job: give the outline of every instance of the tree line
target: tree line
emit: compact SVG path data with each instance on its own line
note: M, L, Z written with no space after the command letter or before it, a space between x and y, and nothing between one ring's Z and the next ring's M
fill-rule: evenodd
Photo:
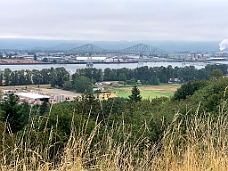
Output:
M62 87L64 83L70 79L70 75L68 71L66 71L66 69L62 67L58 68L53 68L48 69L37 70L37 69L30 70L26 69L12 71L10 68L6 68L6 69L0 72L0 85L6 86L13 85L21 85L40 84L51 84L53 87L57 85L57 86Z
M141 84L156 85L160 83L168 83L169 81L174 82L174 81L182 83L187 81L194 80L209 80L209 75L212 71L217 69L221 71L223 75L227 75L227 65L223 64L219 65L213 64L215 65L208 65L204 68L200 69L196 69L194 66L178 67L173 68L170 64L168 67L150 67L146 66L133 69L124 68L118 69L113 69L107 68L102 71L101 69L91 68L77 69L75 73L71 76L69 72L63 67L38 70L37 69L29 70L17 70L13 71L8 68L0 72L0 85L18 85L41 84L51 84L52 88L57 86L68 90L75 90L82 93L86 90L91 91L92 86L94 82L109 81L119 81L124 83L133 85L139 80Z

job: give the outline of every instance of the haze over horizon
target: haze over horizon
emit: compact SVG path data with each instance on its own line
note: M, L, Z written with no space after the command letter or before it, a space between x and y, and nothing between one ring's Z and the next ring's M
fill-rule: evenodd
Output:
M228 37L228 23L224 19L228 13L228 1L224 0L202 0L198 1L194 0L186 0L182 1L176 0L169 1L163 0L156 1L144 0L139 1L137 0L101 0L97 1L91 0L78 1L72 0L41 0L37 1L25 0L1 0L0 3L1 8L0 13L0 39L16 39L20 38L22 40L26 39L45 40L55 40L60 42L73 40L92 41L117 41L121 40L132 41L156 41L163 42L167 41L182 42L216 42L216 50L220 42Z
M217 41L202 42L186 41L123 41L125 40L119 41L80 41L74 40L76 41L70 40L69 41L63 40L56 40L34 39L24 39L0 38L0 50L6 49L29 50L52 50L56 51L61 50L66 51L85 44L91 43L105 49L112 49L118 50L126 48L137 44L141 44L141 43L153 46L167 51L174 52L192 51L205 52L212 52L219 51L219 42Z

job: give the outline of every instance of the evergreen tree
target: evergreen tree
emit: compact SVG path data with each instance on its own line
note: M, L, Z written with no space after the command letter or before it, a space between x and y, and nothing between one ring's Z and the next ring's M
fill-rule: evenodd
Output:
M54 68L52 66L50 73L50 79L51 87L55 87L57 80L56 72Z
M45 101L43 101L42 105L40 107L40 115L43 115L47 110L48 112L48 103Z
M138 102L141 101L142 97L141 97L139 88L136 86L135 85L132 89L131 93L132 91L132 93L129 97L130 101Z
M8 122L10 125L11 129L13 133L19 131L23 129L24 127L28 122L29 111L25 112L25 110L23 110L23 107L25 107L25 104L21 105L18 104L19 100L19 98L13 94L10 94L9 97L10 98L6 100L1 103L1 120L4 122Z

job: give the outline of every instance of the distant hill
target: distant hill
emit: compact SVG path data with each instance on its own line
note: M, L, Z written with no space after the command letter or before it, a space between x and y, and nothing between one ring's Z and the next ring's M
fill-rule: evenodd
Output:
M215 42L190 42L170 41L123 41L95 41L94 42L90 42L70 43L64 43L57 45L56 46L47 48L49 50L69 50L87 43L91 43L105 49L113 49L118 50L122 49L141 43L146 44L162 49L172 52L183 51L189 51L204 52L202 51L210 52L219 51L219 45L218 47L219 42L213 41Z
M124 41L126 40L118 41L96 41L64 40L50 40L28 39L0 39L0 49L8 49L29 50L50 50L54 51L61 50L63 51L72 49L79 46L89 43L91 43L105 49L115 49L117 50L129 47L137 44L142 43L146 44L172 52L175 51L196 51L200 52L205 51L209 52L214 51L219 51L219 41L196 42L190 41L135 41Z
M65 51L71 49L72 49L79 46L86 44L88 42L85 42L81 43L63 43L50 47L44 48L47 50L55 50L53 51L61 50Z

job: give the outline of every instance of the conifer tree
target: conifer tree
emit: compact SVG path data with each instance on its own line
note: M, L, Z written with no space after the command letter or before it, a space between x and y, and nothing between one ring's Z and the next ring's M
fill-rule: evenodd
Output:
M129 97L130 101L138 102L141 101L142 97L141 97L139 88L136 86L134 86L131 91L132 93Z

